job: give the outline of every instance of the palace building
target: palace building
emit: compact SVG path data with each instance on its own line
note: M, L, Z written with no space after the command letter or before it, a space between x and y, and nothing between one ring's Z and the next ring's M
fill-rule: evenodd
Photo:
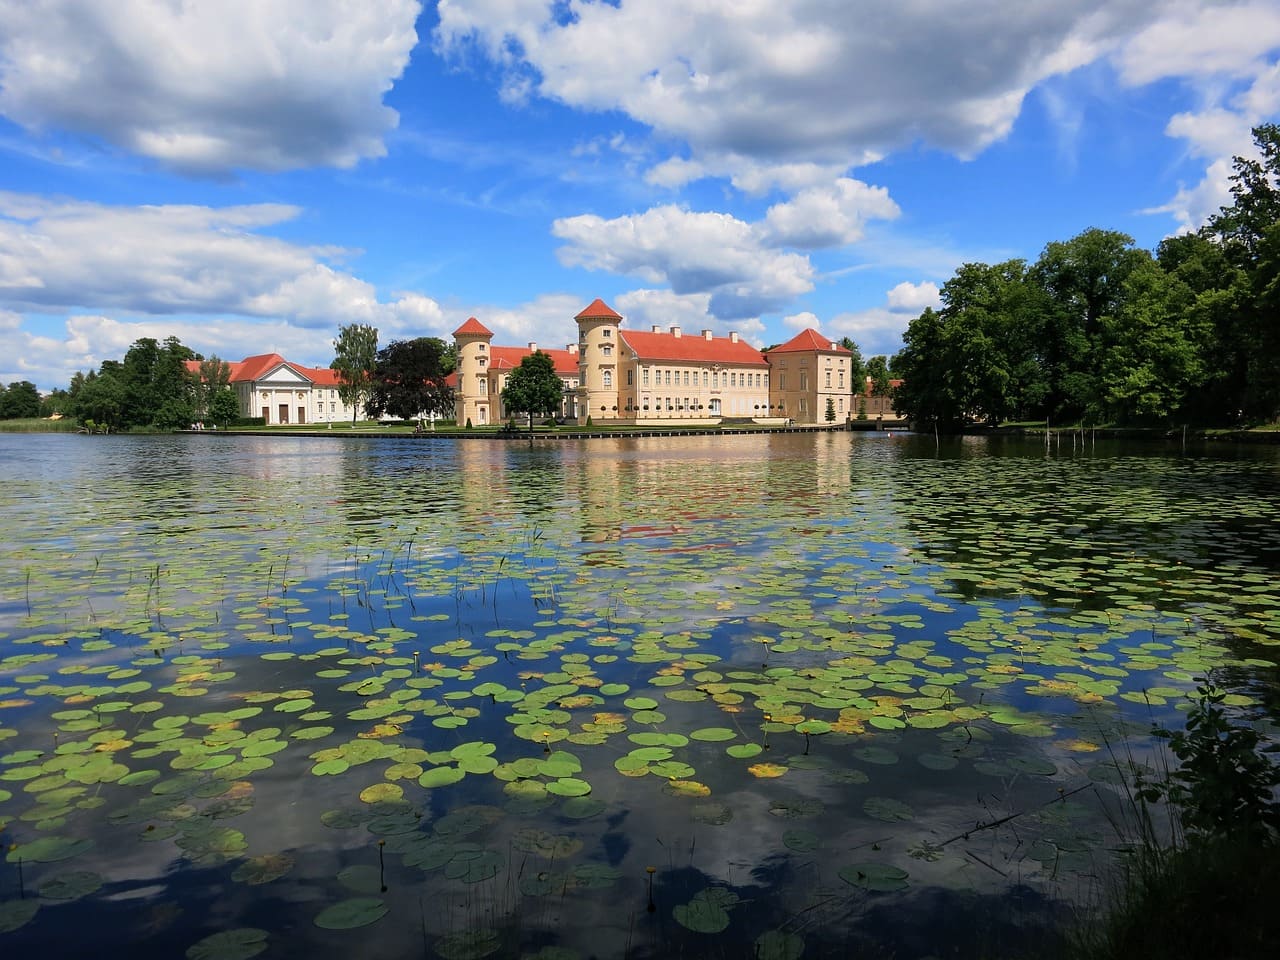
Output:
M314 424L351 421L353 410L339 397L337 372L327 368L310 368L288 361L277 353L249 357L237 362L229 362L229 386L235 391L242 417L262 417L265 425ZM186 367L195 377L200 375L200 361L187 361Z
M598 298L576 316L577 341L561 349L546 350L563 385L563 399L556 419L585 426L587 421L641 426L712 425L728 420L767 422L843 422L867 411L868 404L878 402L873 417L888 409L888 400L870 398L865 383L854 383L851 352L809 328L763 353L734 333L718 338L709 329L686 335L679 326L638 331L624 327L624 318ZM352 421L353 410L338 397L338 376L332 369L304 367L272 352L230 363L230 380L244 417L262 417L267 425L340 423ZM458 365L447 381L455 393L454 417L458 426L483 426L506 422L522 411L508 411L500 398L511 372L539 346L533 342L524 347L493 345L493 333L473 316L453 332ZM193 374L199 374L199 361L186 364Z
M742 340L736 332L717 338L708 330L686 335L679 326L642 332L624 328L623 317L598 298L575 317L578 340L563 350L547 350L565 387L560 419L581 423L613 421L632 425L685 424L715 424L725 419L825 421L829 397L835 420L851 418L855 390L851 370L852 353L810 329L765 353ZM457 425L483 425L507 420L517 412L505 410L500 397L511 370L538 347L534 343L525 348L492 345L493 333L472 317L454 332L458 361L455 384Z

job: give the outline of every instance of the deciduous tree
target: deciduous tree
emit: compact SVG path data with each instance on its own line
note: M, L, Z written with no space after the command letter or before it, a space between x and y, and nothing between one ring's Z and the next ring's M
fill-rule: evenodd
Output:
M0 419L32 418L39 416L41 401L39 393L34 383L25 380L12 382L0 395Z
M352 408L353 414L352 422L353 426L372 387L374 371L378 356L378 331L375 327L359 324L351 324L340 327L338 338L334 341L335 357L329 366L338 373L338 393L341 400Z
M547 354L539 350L523 358L520 365L511 374L501 395L505 409L510 412L520 412L528 415L530 431L533 426L534 415L550 415L559 411L563 394L563 384L555 370L552 358Z
M372 417L381 417L384 413L405 420L448 413L454 403L453 390L447 385L445 365L448 355L447 346L440 338L424 337L402 341L393 341L377 353L367 408Z

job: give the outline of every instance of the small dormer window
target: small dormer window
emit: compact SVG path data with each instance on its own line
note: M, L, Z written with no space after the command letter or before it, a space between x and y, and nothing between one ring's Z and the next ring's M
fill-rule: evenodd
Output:
M478 343L478 352L485 352L487 348L486 349L486 344L482 343Z
M602 336L605 338L611 338L612 332L611 328L604 328L602 331Z

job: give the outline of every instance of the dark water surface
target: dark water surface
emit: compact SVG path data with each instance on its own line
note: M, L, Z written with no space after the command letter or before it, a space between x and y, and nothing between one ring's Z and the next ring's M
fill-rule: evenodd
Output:
M977 956L1036 951L1073 907L1100 903L1124 833L1124 774L1151 762L1150 724L1176 725L1196 680L1211 671L1244 721L1274 737L1280 709L1280 460L1275 449L1182 449L853 434L786 435L565 442L0 435L0 951L7 955L170 957L664 957Z

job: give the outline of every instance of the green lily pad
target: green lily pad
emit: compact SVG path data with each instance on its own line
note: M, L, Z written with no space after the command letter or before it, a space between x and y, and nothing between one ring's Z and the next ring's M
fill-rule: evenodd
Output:
M7 862L14 863L19 861L49 863L70 859L93 848L95 843L89 839L81 839L54 836L40 838L31 842L12 846L6 857Z
M870 797L863 802L862 809L869 816L882 821L891 822L907 821L914 817L914 812L910 806L903 802L892 798L880 797Z
M0 933L7 933L19 929L31 920L40 908L40 902L32 897L25 899L12 899L0 902Z
M464 771L457 767L443 766L426 770L418 779L419 785L426 788L434 788L446 786L461 781L466 775Z
M502 947L502 937L497 931L487 928L480 928L446 936L435 943L435 952L446 960L478 960L498 953Z
M713 934L722 932L729 926L730 920L728 912L717 903L696 897L688 903L677 905L672 912L675 920L683 926L695 932Z
M357 897L343 900L324 909L314 920L315 925L322 928L335 930L352 929L367 926L381 919L387 913L388 908L384 901L375 897Z
M188 948L185 955L189 960L247 960L267 949L268 932L257 928L239 928L212 934Z
M548 793L570 798L585 796L591 792L591 785L584 780L573 778L561 778L547 784L546 789Z
M696 730L689 734L690 739L707 742L721 742L731 740L737 738L737 733L732 729L721 727L709 727Z
M904 889L908 886L908 871L886 864L870 862L861 862L839 869L837 875L850 884L872 892L892 892Z
M99 874L87 871L74 871L51 878L40 885L39 892L41 897L54 900L74 900L95 892L101 888L105 879Z

